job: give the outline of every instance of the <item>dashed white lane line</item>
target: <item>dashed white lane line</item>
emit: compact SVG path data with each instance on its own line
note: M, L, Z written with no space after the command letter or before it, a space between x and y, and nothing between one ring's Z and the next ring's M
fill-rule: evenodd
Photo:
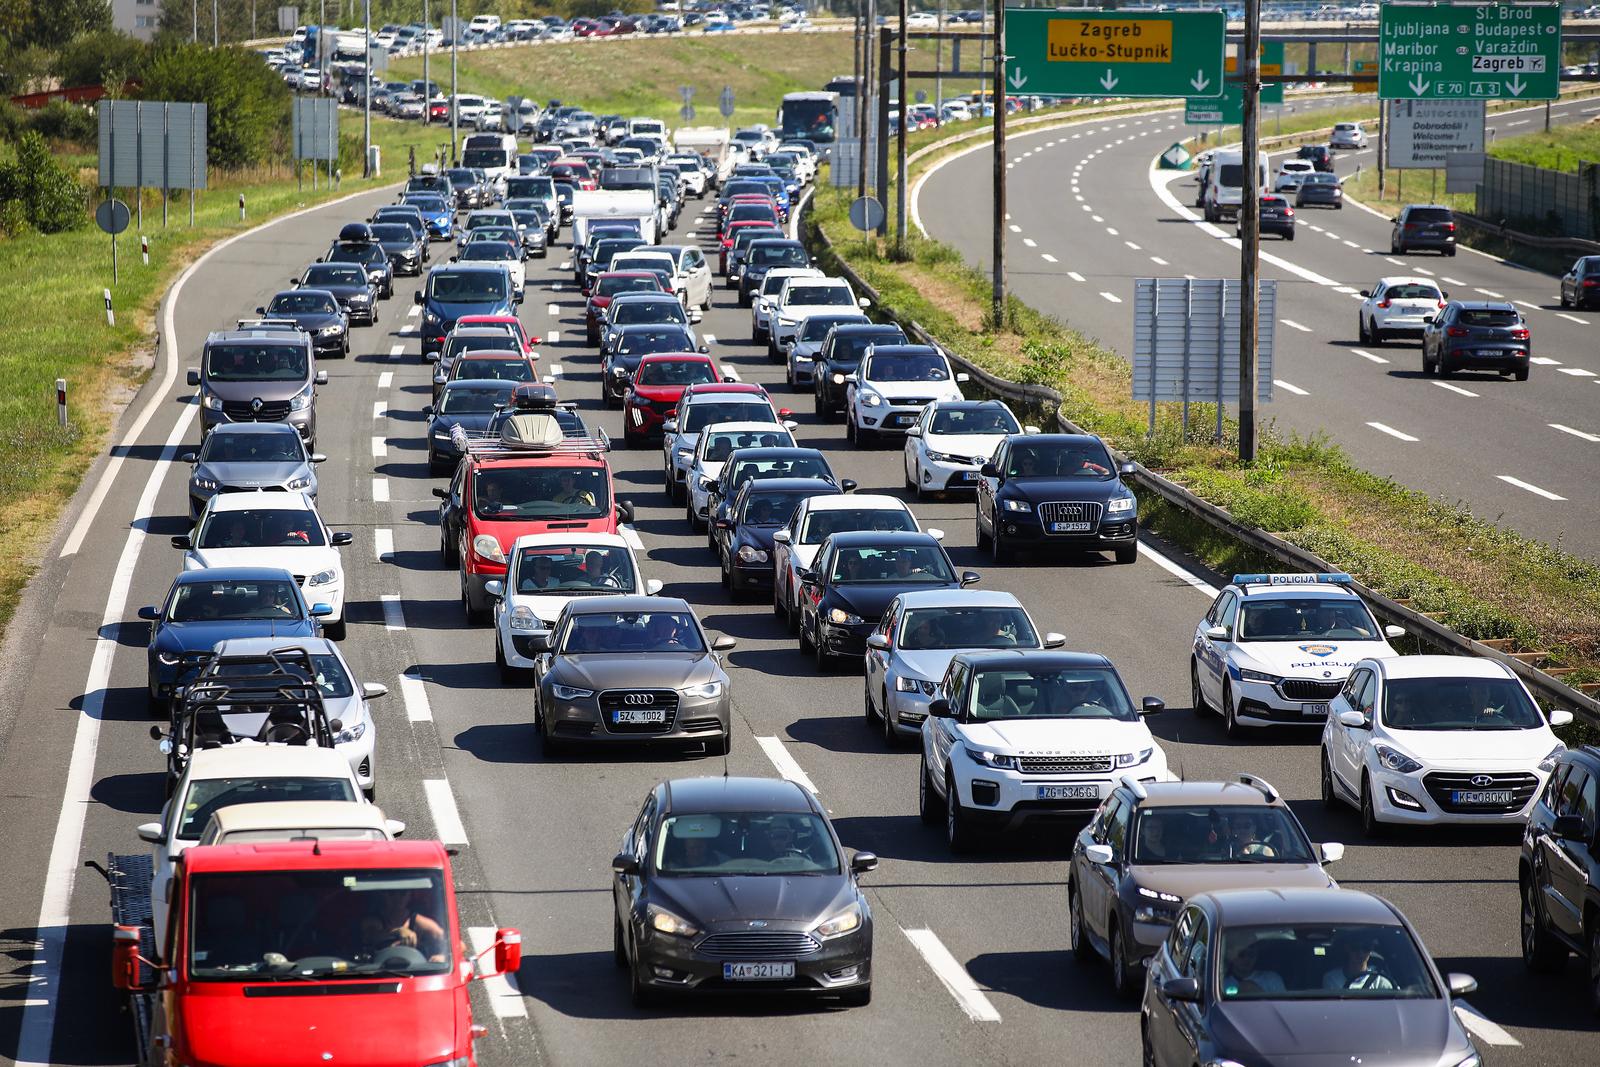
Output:
M756 741L780 775L785 779L796 783L813 793L818 793L815 785L798 763L788 752L780 739L772 736L757 736Z
M925 928L903 930L904 934L965 1013L975 1022L999 1022L1002 1017L966 970L951 954L934 932Z
M1041 253L1041 258L1047 262L1054 264L1058 262L1057 258L1048 253Z
M1440 281L1446 284L1457 286L1466 285L1463 281L1446 276L1440 276Z
M742 382L742 379L736 367L728 366L721 368L724 375L735 382Z
M1543 366L1560 366L1561 362L1550 357L1538 356L1530 357L1530 363Z
M422 307L419 305L414 305L407 310L407 317L412 318L419 317L422 313Z
M1465 397L1477 398L1479 394L1453 384L1436 380L1432 383L1441 388Z
M420 330L419 326L413 323L405 325L398 331L401 336L415 336L419 334Z
M547 313L552 317L558 317L560 313L560 306L553 302L552 302L547 305Z
M1397 266L1406 266L1405 261L1396 257L1390 256L1384 256L1385 260L1390 263Z
M1497 479L1551 501L1566 501L1564 497L1533 484L1509 475L1498 475Z
M1434 272L1425 268L1419 267L1414 267L1413 270L1418 274L1430 277L1434 277Z
M428 722L434 719L424 683L420 675L414 672L404 672L399 677L400 694L406 709L408 722Z
M514 975L498 975L490 973L493 957L489 951L495 943L496 930L491 927L468 927L468 933L474 955L479 957L476 966L480 979L480 983L488 997L492 1012L498 1018L526 1018L527 1008Z
M1513 127L1529 123L1532 120L1526 119L1520 119L1522 120L1517 120L1506 123L1507 127Z
M1037 248L1037 243L1033 239L1027 238L1023 238L1023 244L1029 248Z
M1494 291L1481 288L1476 288L1473 290L1481 295L1486 296L1492 299L1503 299L1503 295Z
M717 340L715 334L709 333L703 333L702 338L707 345L715 344Z
M645 552L645 547L635 528L632 524L624 523L619 525L619 534L636 552Z
M1092 221L1096 223L1103 223L1104 221L1102 216L1091 214Z
M1107 227L1106 230L1107 233L1112 236L1119 236L1119 231L1112 227Z
M398 594L380 595L380 602L384 618L386 631L403 631L405 627L402 599Z
M1086 203L1082 203L1080 206L1082 211L1088 212L1092 212L1092 207Z
M1273 384L1294 395L1301 396L1306 396L1310 394L1307 391L1288 382L1280 379L1274 379Z
M1067 276L1076 282L1084 282L1085 280L1084 276L1075 271L1068 271Z
M1463 1026L1484 1042L1491 1045L1510 1047L1520 1046L1521 1042L1504 1029L1486 1017L1473 1006L1462 1000L1456 1000L1453 1005L1456 1016Z
M1380 432L1403 442L1414 443L1418 441L1416 437L1393 428L1383 423L1370 421L1365 424Z
M1590 443L1600 443L1600 435L1592 434L1561 424L1553 424L1546 424L1554 429L1581 439Z
M387 447L386 438L374 435L371 439L371 450L374 458L382 458L387 456Z
M1114 294L1108 291L1101 291L1100 295L1108 301L1114 303L1119 303L1123 302L1121 298Z
M1341 242L1348 247L1353 248L1358 248L1360 247L1358 243L1344 238Z
M1021 226L1014 224L1010 224L1008 227L1011 232L1016 233L1021 233Z
M1308 333L1313 332L1312 328L1303 325L1293 320L1285 319L1279 319L1283 324L1298 331Z
M550 330L545 336L545 342L553 346L560 343L558 330Z
M572 264L570 260L566 260L561 262L557 269L564 272L572 270Z
M1150 257L1151 261L1160 266L1168 266L1169 262L1160 257L1152 255Z
M1137 251L1141 250L1141 246L1132 241L1124 241L1125 245L1131 250Z
M379 562L387 562L391 560L394 552L394 543L392 530L388 528L376 528L373 533L374 553L375 559Z
M376 477L372 479L372 494L374 502L384 503L390 500L389 484L387 479L383 477Z
M372 416L374 420L381 420L385 418L387 413L387 401L377 401L373 403Z
M1385 358L1378 356L1361 349L1351 348L1351 352L1376 364L1388 364L1390 361Z
M1596 377L1595 373L1584 368L1570 367L1561 367L1558 372L1575 377L1585 378Z
M396 344L391 346L389 353L390 359L399 359L403 356L405 349L404 344Z
M1524 308L1531 310L1541 310L1538 305L1522 300L1513 300L1513 303Z
M1569 314L1562 312L1558 312L1556 316L1564 319L1582 326L1589 326L1588 320Z
M453 792L448 781L444 779L430 779L421 781L439 842L444 844L465 845L469 843Z
M378 381L378 389L387 389L392 385L394 374L392 371L385 371L380 374Z

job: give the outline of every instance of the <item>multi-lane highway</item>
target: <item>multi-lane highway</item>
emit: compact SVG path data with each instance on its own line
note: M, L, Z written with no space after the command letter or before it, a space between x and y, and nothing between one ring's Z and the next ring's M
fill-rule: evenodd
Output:
M1278 280L1274 402L1263 410L1283 431L1324 432L1363 467L1450 502L1461 501L1479 516L1592 558L1600 555L1600 535L1591 520L1597 501L1591 473L1600 459L1600 365L1594 333L1600 316L1560 308L1555 278L1463 248L1453 259L1426 253L1391 256L1389 217L1349 202L1342 210L1310 207L1299 210L1295 242L1262 238L1262 277ZM1093 121L1010 139L1008 274L1016 295L1130 355L1134 278L1237 276L1239 253L1232 225L1203 223L1192 175L1151 169L1158 153L1187 134L1180 111ZM1409 341L1364 347L1357 338L1358 293L1388 274L1433 277L1452 298L1512 300L1530 322L1535 367L1528 383L1483 374L1433 381L1422 374L1420 345ZM928 234L959 247L972 262L986 262L993 246L986 214L969 210L973 195L989 185L989 155L982 151L952 158L926 178L916 202ZM1489 127L1501 139L1541 128L1543 105L1489 116ZM1583 122L1600 113L1600 100L1557 102L1550 111L1553 124ZM1336 152L1339 175L1375 165L1375 151ZM1429 185L1415 180L1412 202L1428 203Z
M917 816L915 751L890 751L862 719L862 677L851 669L819 678L765 604L729 604L704 543L661 491L659 454L651 450L612 453L620 495L635 502L643 572L693 604L711 632L733 636L734 732L729 760L612 749L546 760L533 736L529 693L497 681L491 632L465 623L455 571L441 566L420 414L431 391L410 312L416 280L402 280L377 327L357 330L350 361L332 363L321 404L321 511L331 526L356 535L345 556L351 625L344 649L361 677L391 686L378 709L379 802L415 836L437 835L460 850L455 867L468 926L522 928L525 954L515 987L479 989L478 1012L490 1025L478 1051L486 1064L746 1061L781 1063L1034 1063L1130 1064L1138 1058L1137 1014L1112 996L1104 968L1073 964L1067 947L1063 835L1010 840L957 860ZM161 810L161 765L144 712L144 628L134 611L161 598L181 562L166 537L185 530L183 469L172 461L197 435L194 400L180 384L207 331L233 323L323 250L342 222L366 216L392 195L373 192L253 231L202 259L168 298L154 375L126 415L112 463L92 470L38 586L12 628L7 697L17 710L2 754L9 874L0 895L6 943L0 1057L82 1064L129 1060L129 1031L109 987L107 890L82 861L140 847L132 829ZM1365 844L1354 816L1320 809L1314 738L1275 736L1239 746L1188 711L1188 639L1216 580L1151 542L1133 567L1081 561L995 567L976 553L970 501L914 503L924 524L945 528L956 564L1021 597L1039 624L1117 662L1133 693L1164 696L1170 709L1151 721L1173 767L1192 780L1254 770L1284 790L1315 839L1351 843L1335 874L1343 884L1383 893L1410 915L1443 968L1477 976L1473 1028L1499 1064L1580 1063L1595 1046L1579 980L1526 977L1518 957L1514 838L1434 831ZM817 789L848 847L876 851L883 864L865 880L876 921L874 1001L861 1010L753 999L634 1010L611 960L609 862L647 790L663 777L723 773L796 777ZM749 337L749 315L721 288L701 328L720 362L795 409L801 443L826 449L837 472L873 490L901 491L898 451L848 449L839 424L821 424ZM620 417L599 404L596 355L582 343L582 305L559 249L531 264L523 320L586 419L620 439ZM1093 135L1137 155L1159 140L1149 119ZM1059 178L1071 170L1031 156L1013 171L1024 182L1031 167ZM1040 211L1024 231L1040 242L1062 213ZM678 229L707 239L696 204ZM944 227L944 210L924 200L923 218ZM1200 246L1186 225L1152 223ZM1086 280L1073 307L1100 301Z

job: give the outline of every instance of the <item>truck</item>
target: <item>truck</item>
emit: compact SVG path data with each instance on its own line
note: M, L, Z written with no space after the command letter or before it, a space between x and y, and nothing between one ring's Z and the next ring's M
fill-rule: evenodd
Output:
M112 982L130 1003L140 1065L205 1064L215 1067L333 1063L380 1067L475 1062L473 1043L485 1030L474 1022L469 990L472 981L514 973L521 964L521 934L514 928L497 929L491 945L476 955L465 947L448 852L439 841L309 839L194 846L178 859L171 892L172 919L164 945L151 936L148 855L111 855L103 872L110 884L113 931Z
M674 131L673 144L676 151L694 151L710 161L713 171L712 188L719 188L721 184L732 172L737 161L729 148L731 136L727 128L713 127L684 127Z
M1243 151L1239 149L1218 149L1205 171L1201 200L1205 220L1212 223L1236 218L1242 201L1246 174ZM1260 152L1257 162L1257 195L1270 192L1267 156Z
M465 135L462 141L460 157L462 167L482 169L489 180L494 183L500 194L504 194L506 180L517 173L517 157L519 150L516 136L511 133L478 132Z
M581 247L586 241L589 226L597 222L624 219L633 219L639 221L641 238L649 245L659 243L659 206L656 191L646 189L626 189L622 190L576 190L573 195L572 234L573 248Z

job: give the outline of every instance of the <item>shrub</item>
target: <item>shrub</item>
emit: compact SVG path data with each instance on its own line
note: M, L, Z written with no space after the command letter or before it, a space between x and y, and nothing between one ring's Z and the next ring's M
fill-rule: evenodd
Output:
M154 53L145 72L141 92L143 99L206 103L208 107L208 162L215 167L233 168L260 163L267 158L289 121L288 110L289 93L279 77L253 54L236 47L216 49L182 43Z
M64 45L53 60L53 71L63 86L108 85L118 89L127 79L140 77L148 54L147 46L140 40L115 30L102 30L78 35Z
M69 171L56 162L39 132L27 131L17 139L15 159L0 166L0 216L11 233L20 221L46 234L83 227L86 222L86 191Z
M41 135L48 141L69 143L82 146L96 146L98 138L98 122L94 113L81 106L63 101L54 101L28 114L26 120L27 126Z

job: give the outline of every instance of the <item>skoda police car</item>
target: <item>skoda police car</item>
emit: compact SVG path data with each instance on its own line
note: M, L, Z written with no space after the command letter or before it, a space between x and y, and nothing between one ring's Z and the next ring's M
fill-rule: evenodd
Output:
M1223 716L1230 734L1237 735L1243 727L1298 723L1322 727L1333 699L1358 660L1398 655L1386 640L1406 633L1400 626L1381 627L1355 591L1349 574L1239 574L1220 592L1195 630L1191 660L1192 707L1198 715L1213 709Z

